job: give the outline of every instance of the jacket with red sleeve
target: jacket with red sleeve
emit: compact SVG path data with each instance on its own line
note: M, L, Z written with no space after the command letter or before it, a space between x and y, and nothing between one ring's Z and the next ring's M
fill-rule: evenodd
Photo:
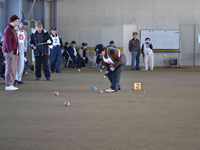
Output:
M125 54L118 49L113 47L110 47L106 49L105 52L106 52L104 58L106 58L110 57L114 64L112 64L115 69L118 65L125 63L127 59ZM105 63L106 72L107 70L108 72L110 68L110 64L109 64L104 61Z
M17 54L18 44L18 40L17 33L13 26L9 24L5 30L4 30L3 45L3 52L4 52L8 53L13 52L14 56L15 55Z

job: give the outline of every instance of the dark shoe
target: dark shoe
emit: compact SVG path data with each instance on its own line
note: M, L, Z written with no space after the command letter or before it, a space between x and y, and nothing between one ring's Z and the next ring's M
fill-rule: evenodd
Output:
M48 81L51 81L51 79L49 78L45 79Z
M14 85L17 85L18 83L18 81L16 79L14 82Z
M18 81L18 84L25 84L21 81Z
M121 90L121 88L118 88L118 90Z
M36 77L35 81L36 80L40 80L41 79Z
M51 73L54 73L52 70Z
M142 69L136 68L136 70L140 70Z
M61 71L56 71L56 73L61 73Z

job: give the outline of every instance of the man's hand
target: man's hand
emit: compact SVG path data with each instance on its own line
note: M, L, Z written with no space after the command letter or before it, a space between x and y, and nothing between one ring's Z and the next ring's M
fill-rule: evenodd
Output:
M114 71L115 69L111 64L110 71Z
M108 76L109 72L110 71L106 71L105 74L105 76Z
M51 40L47 40L47 43L50 44L52 43Z
M13 56L13 52L9 52L11 53L8 53L9 57L9 60L12 60Z
M33 49L36 50L38 48L35 46L33 46Z

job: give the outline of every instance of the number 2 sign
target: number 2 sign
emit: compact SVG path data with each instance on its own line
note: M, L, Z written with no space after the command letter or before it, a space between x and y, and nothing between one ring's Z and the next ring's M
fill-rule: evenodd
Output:
M141 90L141 83L134 83L134 90Z

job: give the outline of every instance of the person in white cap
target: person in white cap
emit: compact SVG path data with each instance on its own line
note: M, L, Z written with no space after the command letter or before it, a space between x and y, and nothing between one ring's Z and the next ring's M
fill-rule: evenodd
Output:
M18 49L19 53L17 67L17 71L15 80L14 85L17 84L23 84L22 79L22 77L24 69L24 54L27 50L27 44L28 46L27 37L27 32L25 30L27 26L28 22L26 19L23 18L19 20L19 24L16 29L18 37L19 46Z

